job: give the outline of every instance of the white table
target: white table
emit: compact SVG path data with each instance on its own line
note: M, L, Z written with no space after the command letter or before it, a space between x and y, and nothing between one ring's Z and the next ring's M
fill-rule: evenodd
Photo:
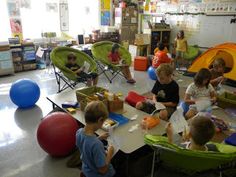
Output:
M118 127L114 129L113 134L115 141L119 144L120 148L121 151L127 154L129 154L142 147L145 145L144 141L144 137L145 133L148 133L156 135L163 135L165 132L166 121L161 120L159 125L158 125L154 128L146 132L139 127L131 133L128 131L133 125L140 124L142 119L146 116L148 116L148 114L138 110L127 104L124 104L124 111L123 115L128 118L130 118L134 116L134 115L138 115L137 119L133 121L130 120L127 124L119 126ZM64 110L61 106L63 102L70 101L77 101L75 91L73 90L56 94L48 96L47 99L52 103L54 107L58 107ZM85 124L84 114L83 112L78 110L75 114L71 115L77 120L83 124ZM105 132L102 130L98 130L97 133L99 135Z

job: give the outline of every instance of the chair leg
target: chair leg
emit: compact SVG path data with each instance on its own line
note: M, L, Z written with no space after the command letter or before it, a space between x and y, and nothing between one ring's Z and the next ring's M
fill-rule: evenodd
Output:
M151 177L154 177L155 167L155 161L156 155L156 151L154 149L153 157L152 168L151 173Z

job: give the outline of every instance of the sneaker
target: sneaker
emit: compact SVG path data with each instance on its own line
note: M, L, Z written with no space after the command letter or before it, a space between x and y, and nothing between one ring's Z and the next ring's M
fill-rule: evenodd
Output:
M137 82L133 79L129 79L131 80L127 80L127 83L133 84Z

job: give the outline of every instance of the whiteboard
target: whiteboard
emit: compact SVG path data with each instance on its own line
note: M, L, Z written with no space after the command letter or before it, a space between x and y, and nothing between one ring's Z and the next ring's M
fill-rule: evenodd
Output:
M171 37L171 42L173 42L175 38L177 33L180 29L185 31L185 35L190 45L195 45L195 44L202 47L212 47L218 44L220 44L226 42L232 42L236 43L236 24L234 23L230 24L230 20L234 17L228 16L213 16L197 15L193 16L191 15L177 16L173 15L169 15L168 17L167 15L167 22L169 22L171 26L172 30ZM196 24L191 26L191 23L195 23Z

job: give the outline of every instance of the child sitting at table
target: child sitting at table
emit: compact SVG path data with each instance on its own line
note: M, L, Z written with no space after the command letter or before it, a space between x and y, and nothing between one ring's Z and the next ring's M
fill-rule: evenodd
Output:
M76 146L78 147L81 154L82 166L82 170L83 174L87 177L112 177L115 175L115 171L110 163L114 152L114 148L110 145L107 150L107 152L105 151L103 143L100 141L108 138L108 133L104 134L97 138L95 132L102 127L103 123L108 117L108 111L104 104L100 101L95 101L90 103L86 106L84 114L85 116L85 120L86 124L84 128L79 129L76 133Z
M172 61L168 56L166 52L164 51L165 47L162 43L159 43L159 50L156 52L154 58L153 56L152 65L153 68L157 68L160 64L165 63L171 63Z
M198 116L194 118L193 119L190 125L190 129L189 132L185 132L187 133L182 135L184 136L183 138L184 140L188 140L190 139L191 140L184 143L181 143L180 146L186 149L204 151L218 151L217 147L213 144L208 143L213 137L215 133L215 126L211 119L207 117L199 116ZM169 143L174 143L173 128L171 124L171 123L168 123L166 130Z
M213 87L217 87L218 85L224 81L224 77L223 76L225 69L225 65L226 65L224 60L222 58L218 58L214 60L212 67L212 69L210 69L211 75L212 75L211 78L210 84L211 83Z
M67 59L67 64L65 66L71 70L79 76L79 81L86 82L87 82L87 86L96 85L97 85L98 79L98 74L96 73L85 73L84 71L85 67L80 67L76 62L77 59L75 54L72 52L68 54Z
M185 103L187 103L189 106L190 104L189 109L185 115L186 119L189 119L193 117L198 113L196 103L199 99L208 99L213 103L217 102L216 101L216 96L215 91L213 87L210 83L211 78L211 74L209 70L205 68L203 68L195 75L194 80L194 82L189 85L186 91L184 99Z
M159 117L164 120L168 120L174 111L175 111L179 101L179 88L178 84L174 81L172 77L173 75L173 68L168 64L162 64L157 68L156 73L158 78L153 88L152 87L153 101L147 100L143 102L139 102L136 104L136 108L145 112L149 113L149 114L156 110L155 109L155 103L158 102L162 103L166 108L159 111Z
M125 60L122 60L121 56L119 52L119 45L115 43L112 46L111 52L109 53L108 57L111 63L120 67L122 71L123 74L127 80L127 83L133 84L137 82L132 78L131 73L129 67L125 62Z

